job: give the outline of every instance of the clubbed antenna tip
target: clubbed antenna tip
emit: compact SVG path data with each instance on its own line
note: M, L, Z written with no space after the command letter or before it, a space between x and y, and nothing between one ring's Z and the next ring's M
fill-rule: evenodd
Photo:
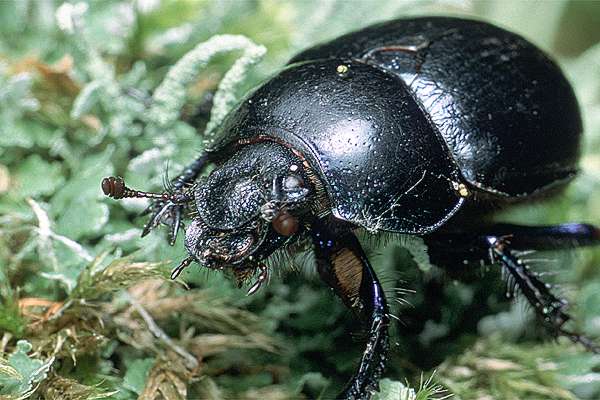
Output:
M103 192L105 195L115 199L130 198L148 198L167 201L171 201L174 203L182 203L188 201L189 199L185 194L181 194L165 192L161 193L146 192L134 190L126 186L123 179L120 177L111 177L103 178L101 185Z
M125 185L123 179L119 177L109 177L103 179L101 185L104 194L112 198L117 199L123 198L126 193L128 189Z

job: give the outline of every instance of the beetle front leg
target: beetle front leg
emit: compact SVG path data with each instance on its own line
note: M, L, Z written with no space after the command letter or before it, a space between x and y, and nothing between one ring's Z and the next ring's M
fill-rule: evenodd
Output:
M389 348L388 337L389 316L386 302L382 288L359 242L353 233L346 231L337 235L332 232L324 225L313 227L312 235L317 261L317 267L321 277L335 292L342 300L346 306L353 310L368 327L368 339L358 369L342 393L337 396L341 399L367 399L377 389L379 380L384 371L387 352Z
M181 223L182 214L185 205L163 200L154 200L150 205L142 214L150 214L150 218L144 227L142 233L142 237L146 236L152 230L158 226L162 222L167 224L170 228L168 236L169 244L174 245ZM200 174L209 161L209 157L208 153L204 153L185 168L183 172L172 181L169 187L169 191L173 193L183 193L185 187L193 183Z

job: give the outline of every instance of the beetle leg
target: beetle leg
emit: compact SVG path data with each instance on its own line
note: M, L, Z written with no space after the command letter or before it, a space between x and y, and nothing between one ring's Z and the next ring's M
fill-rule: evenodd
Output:
M257 278L257 279L247 291L247 295L250 296L257 292L262 286L269 278L269 270L267 266L263 264L262 264L258 266L259 274Z
M194 257L190 256L189 256L180 263L177 267L172 270L170 277L173 281L174 280L194 261L195 261Z
M600 228L588 224L568 223L552 226L525 226L509 224L496 224L486 227L465 231L446 232L440 231L422 237L429 248L430 257L433 263L447 269L451 272L467 272L461 269L461 265L481 261L489 261L489 246L485 245L484 236L510 237L510 246L511 250L525 251L566 249L579 247L600 245Z
M501 264L514 280L520 290L549 330L555 336L565 336L573 342L583 345L586 349L595 353L600 353L600 347L586 337L564 329L564 324L572 317L564 311L568 302L552 294L550 286L541 281L537 276L518 255L518 250L543 250L600 245L600 228L584 224L566 224L543 227L532 227L503 224L498 224L477 233L435 233L424 238L431 251L432 261L444 268L452 267L447 260L461 258L466 261L482 260ZM436 259L443 260L446 254L446 260L438 263Z
M589 246L600 245L600 229L592 225L576 223L566 223L552 226L525 226L510 224L496 224L484 231L496 236L511 236L510 243L512 249L521 250L527 250L531 249L540 250L551 250Z
M149 222L144 226L141 237L145 236L162 222L166 223L170 228L168 236L169 245L174 245L179 229L183 225L181 224L182 212L185 205L162 200L155 200L150 205L142 214L150 214ZM175 193L183 191L187 185L192 184L208 163L209 157L208 153L204 153L185 168L183 172L172 181L169 190Z
M563 328L564 324L572 317L563 311L567 305L567 301L557 297L550 291L550 287L540 280L536 276L525 263L520 260L510 249L510 238L506 236L502 237L488 236L486 239L490 246L490 250L492 259L501 263L509 272L525 297L553 334L557 336L565 336L575 343L581 344L589 351L600 354L600 347L587 338L574 332L568 331Z
M368 339L358 369L344 390L338 397L342 399L367 399L373 391L377 389L378 381L384 371L387 354L389 347L387 330L389 322L388 309L382 288L357 238L350 232L345 232L339 235L335 235L324 226L312 228L312 237L316 255L318 271L321 277L336 293L340 297L347 307L351 308L369 327Z

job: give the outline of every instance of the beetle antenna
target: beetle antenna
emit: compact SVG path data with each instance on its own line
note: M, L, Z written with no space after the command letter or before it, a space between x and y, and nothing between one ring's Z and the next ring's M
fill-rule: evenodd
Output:
M180 193L174 193L164 192L160 193L148 192L134 190L126 186L123 179L119 177L109 177L103 179L101 185L103 191L105 195L115 199L130 198L147 198L173 202L174 203L179 204L188 202L191 199L186 194Z

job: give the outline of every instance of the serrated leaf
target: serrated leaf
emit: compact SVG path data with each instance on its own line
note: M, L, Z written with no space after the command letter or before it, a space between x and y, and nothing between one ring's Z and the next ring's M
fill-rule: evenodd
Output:
M17 398L21 396L26 396L34 390L34 385L45 379L50 368L54 361L54 357L44 361L38 359L30 358L27 353L31 352L31 344L27 341L21 340L17 342L17 348L14 353L8 357L8 362L3 369L0 369L0 394L7 395L11 398Z

